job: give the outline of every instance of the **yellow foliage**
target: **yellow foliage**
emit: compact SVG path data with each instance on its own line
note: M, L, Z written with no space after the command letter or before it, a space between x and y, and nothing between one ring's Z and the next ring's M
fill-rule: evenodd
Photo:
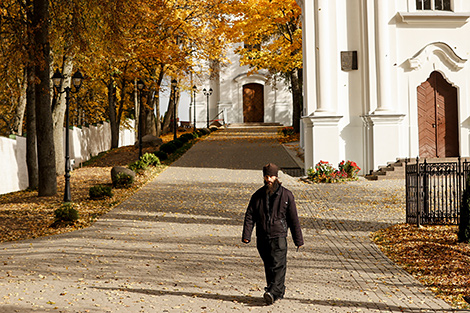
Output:
M237 14L237 19L233 20L232 33L232 40L236 42L244 42L244 47L238 49L236 52L242 55L241 61L243 65L251 65L255 70L264 69L269 69L274 72L278 72L287 73L295 69L302 68L302 48L301 11L295 0L234 0L231 13ZM257 49L249 48L251 47L257 47Z

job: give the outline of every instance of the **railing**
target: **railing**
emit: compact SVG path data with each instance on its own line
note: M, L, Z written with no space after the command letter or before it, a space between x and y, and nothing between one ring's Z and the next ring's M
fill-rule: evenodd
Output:
M223 112L224 114L224 110L223 110L219 112L214 118L209 121L209 125L213 122L217 121L218 122L222 121L221 125L225 126L225 122ZM219 117L222 113L222 118L219 118Z
M470 170L470 164L466 159L463 163L460 158L455 162L428 162L425 158L423 163L417 158L415 163L409 165L409 160L406 160L405 172L406 182L406 222L419 225L424 224L459 224L461 198L465 187L465 182Z

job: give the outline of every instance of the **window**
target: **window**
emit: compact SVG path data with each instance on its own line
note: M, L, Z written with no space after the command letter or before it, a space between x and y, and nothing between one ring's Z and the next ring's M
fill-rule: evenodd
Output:
M416 0L416 9L419 10L432 10L447 11L451 11L451 0Z

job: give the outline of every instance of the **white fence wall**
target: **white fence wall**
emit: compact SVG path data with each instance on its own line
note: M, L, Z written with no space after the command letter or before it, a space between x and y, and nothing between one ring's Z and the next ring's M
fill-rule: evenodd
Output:
M28 186L28 177L26 159L26 138L17 136L15 139L0 137L0 159L1 163L0 170L0 194L8 193L26 189ZM69 130L69 144L70 158L75 167L104 151L110 150L111 146L111 128L109 122L105 122L96 126L91 125L83 128L74 127ZM130 121L131 129L121 127L120 132L119 146L135 145L135 138L134 121ZM65 136L65 128L64 130L64 138Z

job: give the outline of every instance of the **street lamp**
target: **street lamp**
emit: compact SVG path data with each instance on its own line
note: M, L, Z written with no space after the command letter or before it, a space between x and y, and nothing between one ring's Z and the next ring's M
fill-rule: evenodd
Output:
M193 121L194 125L193 124L194 128L194 131L196 131L196 96L197 88L195 85L192 87L193 95L193 111L194 117Z
M211 87L208 91L204 88L203 91L204 94L207 98L207 107L206 111L207 115L207 128L209 128L209 98L212 94L213 91Z
M63 74L57 69L52 77L53 84L59 94L64 93L66 94L66 110L65 114L66 120L65 145L65 183L64 198L64 202L71 202L70 179L70 167L69 144L69 109L70 93L77 93L81 86L84 77L78 69L72 77L72 83L76 90L72 92L72 88L67 86L63 89L65 90L61 92L59 88L61 83L64 78Z
M137 84L137 88L139 92L139 108L138 125L138 129L139 149L139 160L142 156L142 129L143 125L142 116L142 108L143 110L142 103L142 94L144 87L145 89L145 84L140 78Z
M171 82L172 93L173 97L173 122L174 140L178 139L177 138L177 119L176 100L177 81L176 79L173 79Z

